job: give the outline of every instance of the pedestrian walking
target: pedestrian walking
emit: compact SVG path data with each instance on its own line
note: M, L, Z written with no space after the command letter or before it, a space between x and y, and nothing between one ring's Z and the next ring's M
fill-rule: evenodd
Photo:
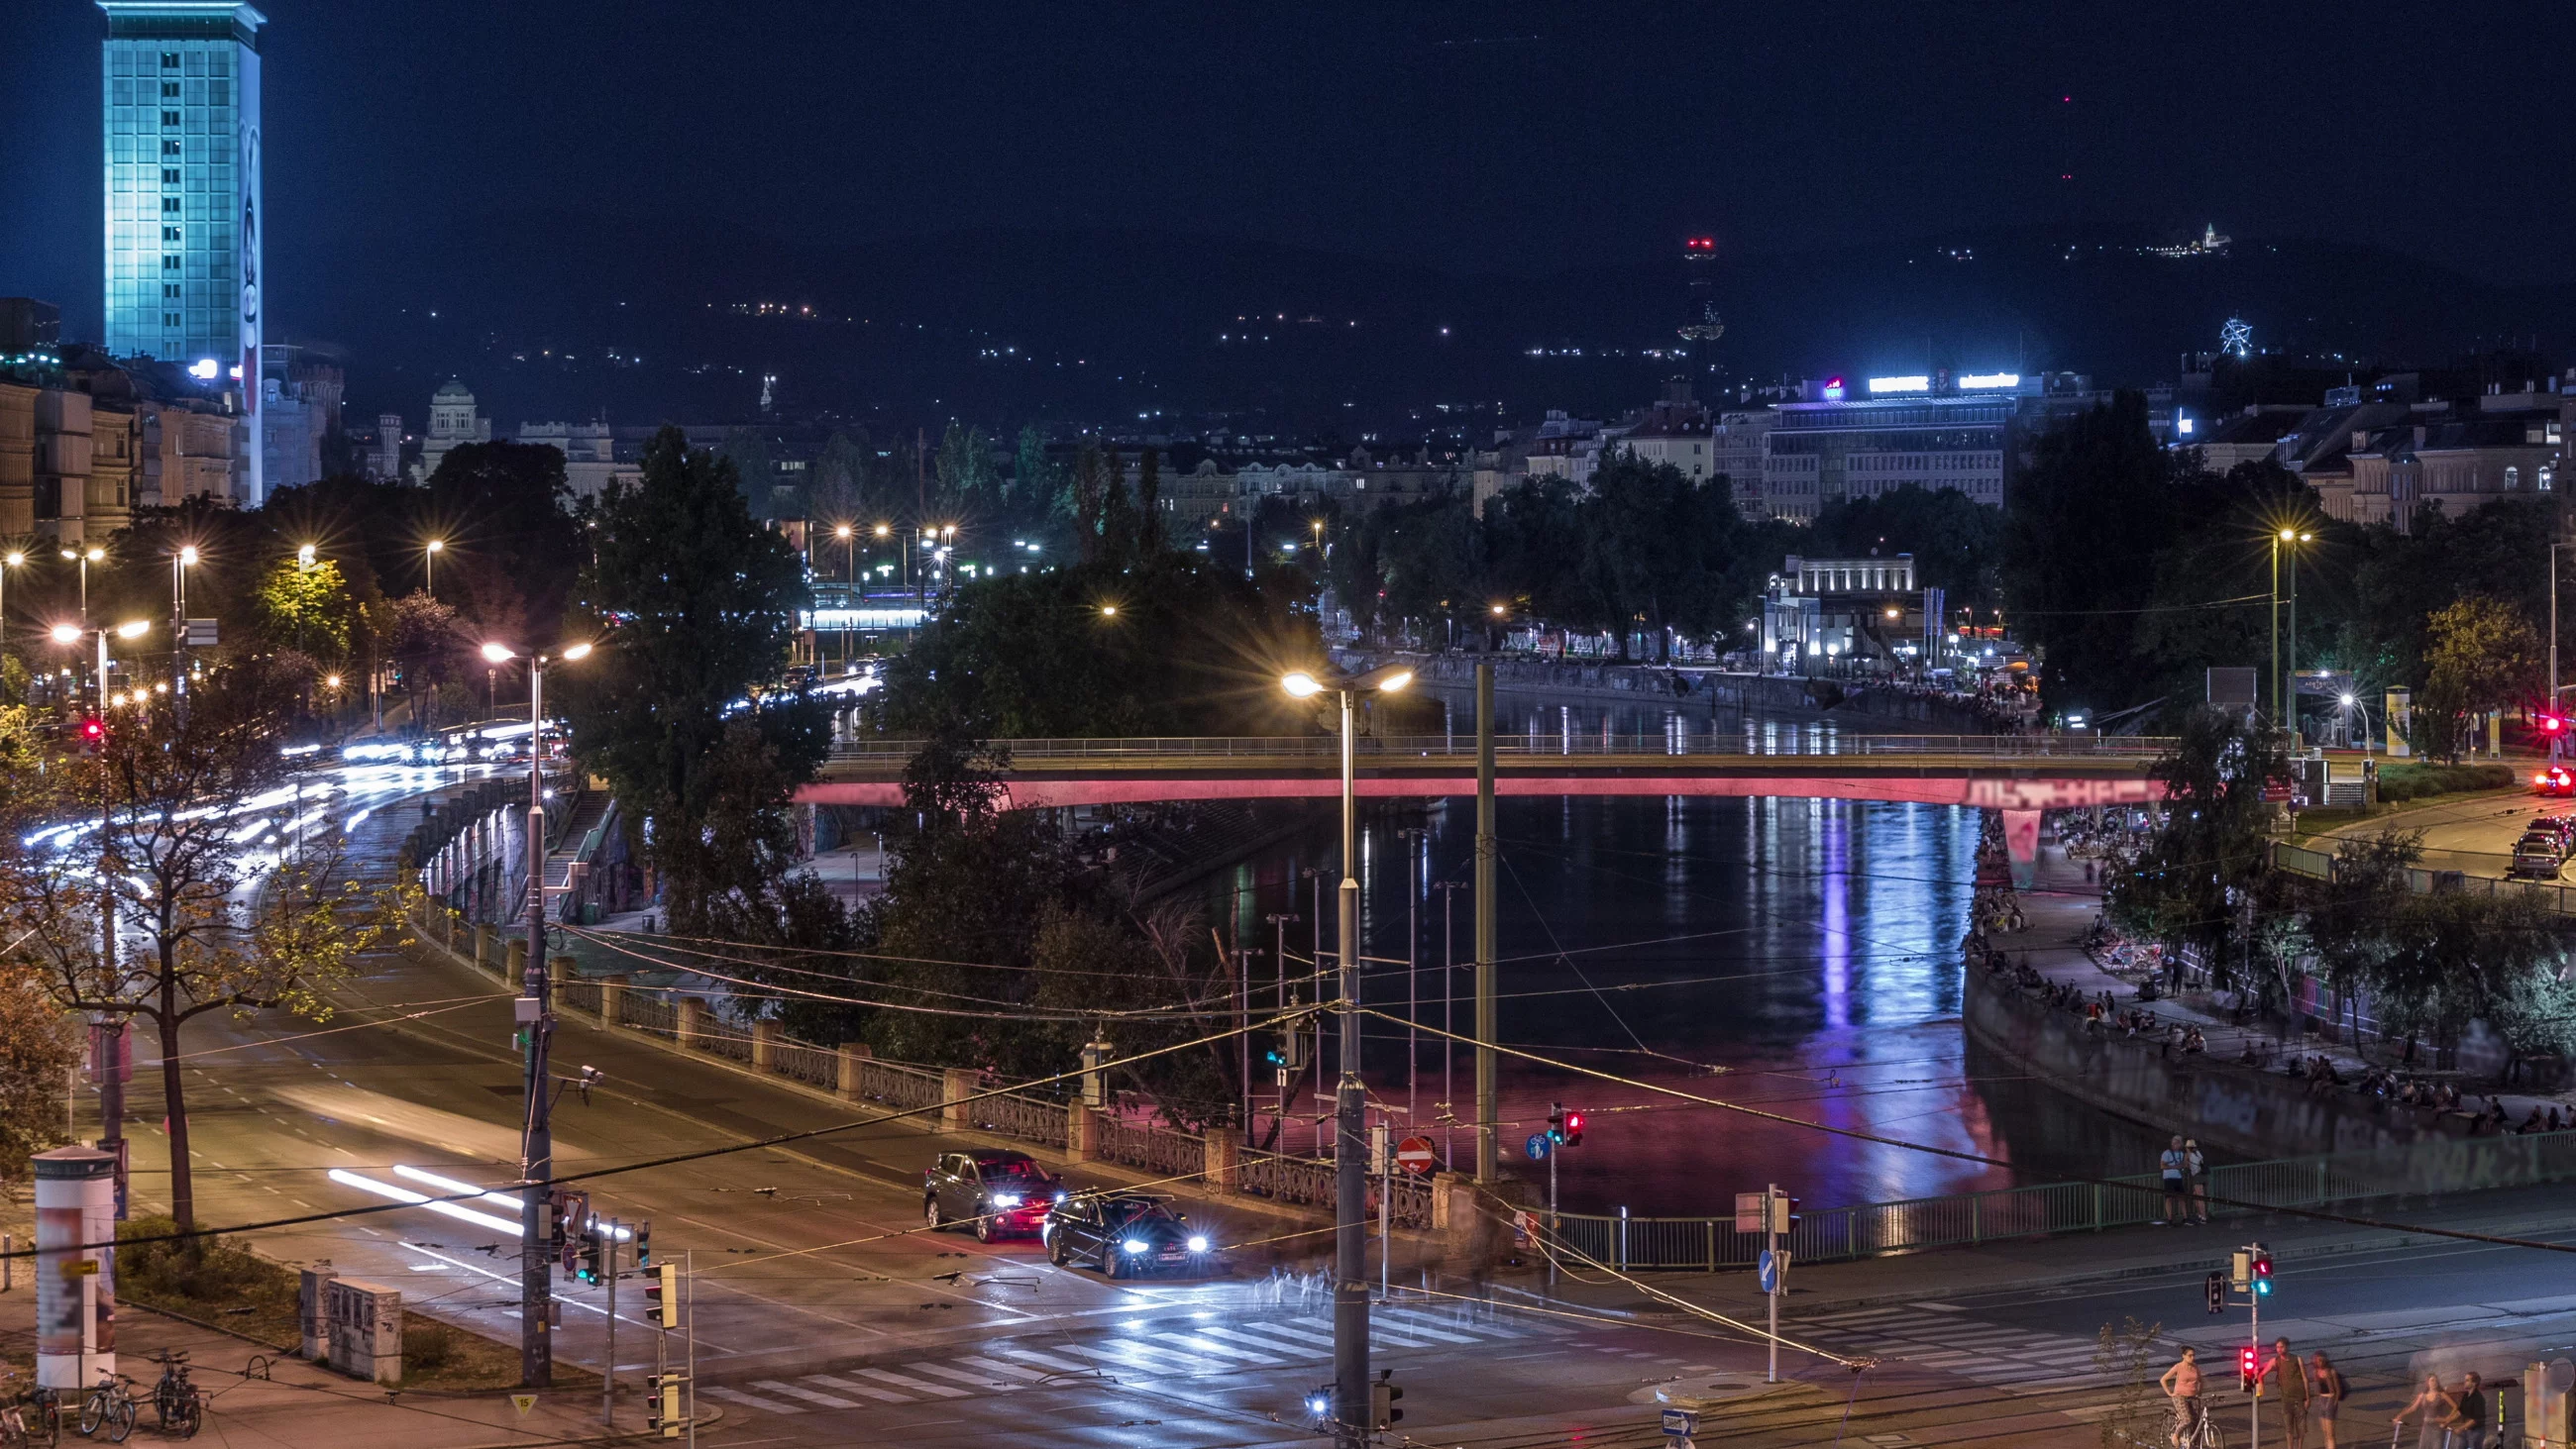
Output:
M2456 1405L2435 1374L2427 1374L2414 1397L2392 1419L2392 1426L2401 1426L2408 1415L2421 1413L2417 1449L2444 1449L2446 1426L2451 1421Z
M2257 1378L2275 1380L2279 1389L2279 1404L2287 1449L2305 1449L2309 1406L2312 1395L2304 1361L2291 1351L2286 1337L2275 1340L2272 1358L2264 1366Z
M2195 1139L2186 1139L2184 1145L2186 1156L2186 1169L2190 1200L2189 1204L2191 1220L2200 1225L2207 1225L2210 1220L2208 1205L2207 1166L2205 1158Z
M2338 1449L2336 1436L2339 1411L2347 1390L2344 1378L2330 1363L2326 1353L2318 1352L2311 1356L2309 1378L2312 1394L2310 1418L2320 1431L2323 1449Z
M2184 1221L2188 1208L2185 1138L2175 1134L2159 1160L2161 1181L2164 1195L2164 1225L2178 1225Z
M2172 1403L2173 1422L2168 1441L2177 1449L2196 1431L2200 1423L2202 1374L2196 1362L2196 1349L2186 1346L2181 1350L2180 1359L2159 1378L2158 1385Z

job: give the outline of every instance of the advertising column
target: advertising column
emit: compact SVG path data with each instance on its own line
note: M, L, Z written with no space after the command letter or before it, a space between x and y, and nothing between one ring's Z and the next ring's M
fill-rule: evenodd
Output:
M37 1298L37 1384L77 1397L103 1372L115 1371L114 1301L115 1159L109 1152L71 1146L34 1155Z

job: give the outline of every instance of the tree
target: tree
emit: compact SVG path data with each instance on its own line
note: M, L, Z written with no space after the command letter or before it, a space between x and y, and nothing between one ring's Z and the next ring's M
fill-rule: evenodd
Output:
M608 781L629 821L652 823L643 854L662 872L673 928L693 930L736 912L771 906L783 859L774 832L795 788L813 775L827 748L824 714L808 701L768 690L782 673L805 592L800 559L784 538L753 521L729 460L690 447L679 430L666 428L649 444L640 485L611 487L598 511L595 560L580 578L577 629L601 645L586 661L559 674L577 762Z
M427 483L434 531L447 544L437 566L440 597L465 600L467 622L488 622L497 630L513 620L547 626L564 617L576 573L587 555L583 528L568 511L571 498L563 453L550 445L497 442L462 445L451 450ZM393 545L408 551L406 569L417 560L422 541L420 525L411 525Z
M329 1017L328 991L360 955L397 936L409 886L370 888L348 877L336 827L305 818L303 783L279 748L292 694L283 664L251 658L210 670L184 703L166 695L115 716L93 759L71 763L82 817L102 823L20 848L0 878L22 959L42 968L55 1001L64 1009L147 1021L159 1037L170 1145L172 1213L185 1230L194 1224L182 1040L185 1024L207 1013L280 1010L312 1020ZM100 926L103 911L114 921L114 949Z
M64 1141L66 1074L81 1060L78 1026L48 994L44 975L22 964L0 963L0 1183L24 1180L30 1155Z
M2039 437L2004 506L2002 560L2008 617L2021 637L2044 657L2044 686L2061 704L2107 713L2142 700L2132 664L2132 637L2139 612L2153 603L2154 573L2150 562L2175 534L2168 493L2172 462L2150 432L2144 395L2122 391L2110 403L2073 415Z
M324 665L347 657L358 612L335 561L321 558L307 565L299 559L280 560L262 579L253 598L262 632L274 648L292 650Z
M757 429L736 426L726 432L720 451L722 458L730 465L751 517L762 521L777 516L773 466L767 436Z
M2489 711L2506 709L2539 692L2544 652L2535 629L2509 606L2491 597L2471 594L2432 614L2427 621L2426 686L2416 716L2426 753L2455 760L2474 742L2477 718Z
M2150 772L2165 788L2161 823L2131 868L2112 879L2107 904L2114 921L2134 936L2194 945L2215 974L2247 981L2236 946L2251 939L2256 922L2274 902L2265 879L2269 827L2276 806L2262 798L2268 784L2289 777L2285 735L2246 724L2241 717L2205 706L2189 712L2171 750L2156 761Z
M373 631L383 655L399 673L401 685L410 703L412 724L425 729L433 727L430 706L440 688L452 680L461 643L456 611L423 590L382 602L369 611Z

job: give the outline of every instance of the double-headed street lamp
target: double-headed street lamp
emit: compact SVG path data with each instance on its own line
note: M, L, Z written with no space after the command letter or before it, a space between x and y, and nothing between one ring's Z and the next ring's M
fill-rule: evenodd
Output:
M106 557L104 549L96 545L80 549L65 547L59 550L60 557L66 561L76 561L79 573L79 616L85 625L87 620L86 593L86 577L88 566L93 563L103 562Z
M1356 877L1355 741L1354 708L1359 694L1399 692L1413 680L1411 668L1393 664L1356 675L1293 672L1282 677L1282 686L1290 696L1305 700L1330 691L1339 695L1342 876L1338 893L1339 986L1336 1009L1341 1024L1341 1059L1336 1101L1336 1240L1333 1327L1335 1373L1334 1436L1337 1449L1359 1449L1370 1435L1369 1306L1366 1264L1365 1088L1361 1078L1360 973L1358 930L1360 887Z
M522 992L515 1004L515 1020L527 1033L522 1172L522 1366L524 1386L537 1388L551 1385L551 1340L548 1335L551 1266L547 1256L547 1181L551 1176L550 1084L547 1064L552 1018L544 951L545 846L542 773L542 682L545 666L554 659L574 662L590 654L593 645L583 642L566 645L555 655L527 654L531 679L529 796L524 857L528 871L526 964ZM504 643L486 642L479 651L494 668L521 655Z
M109 667L108 640L111 633L122 639L138 638L150 628L147 620L132 620L111 628L103 626L94 628L83 625L67 623L54 626L49 634L57 644L76 645L86 636L95 636L97 643L95 685L98 710L103 714L107 706L106 676Z

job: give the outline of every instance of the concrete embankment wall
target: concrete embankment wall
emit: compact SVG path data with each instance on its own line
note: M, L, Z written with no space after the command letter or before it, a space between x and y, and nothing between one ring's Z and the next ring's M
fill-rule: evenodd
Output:
M2161 1055L2155 1043L2109 1030L2088 1032L2080 1015L2043 1005L2004 979L1971 967L1965 990L1965 1023L1974 1041L2033 1078L2032 1089L2054 1090L2162 1132L2190 1136L2225 1154L2260 1160L2377 1148L2459 1137L2459 1132L2424 1120L2413 1108L2375 1107L2347 1090L2312 1096L2304 1080L2199 1056Z
M1779 676L1758 676L1705 669L1656 667L1462 654L1415 655L1403 651L1336 651L1337 662L1355 668L1400 660L1413 664L1425 684L1472 689L1477 662L1493 663L1497 690L1509 693L1571 695L1665 703L1677 709L1705 711L1712 708L1777 713L1801 711L1918 725L1929 733L1991 733L1991 722L1947 700L1914 695L1886 687Z

